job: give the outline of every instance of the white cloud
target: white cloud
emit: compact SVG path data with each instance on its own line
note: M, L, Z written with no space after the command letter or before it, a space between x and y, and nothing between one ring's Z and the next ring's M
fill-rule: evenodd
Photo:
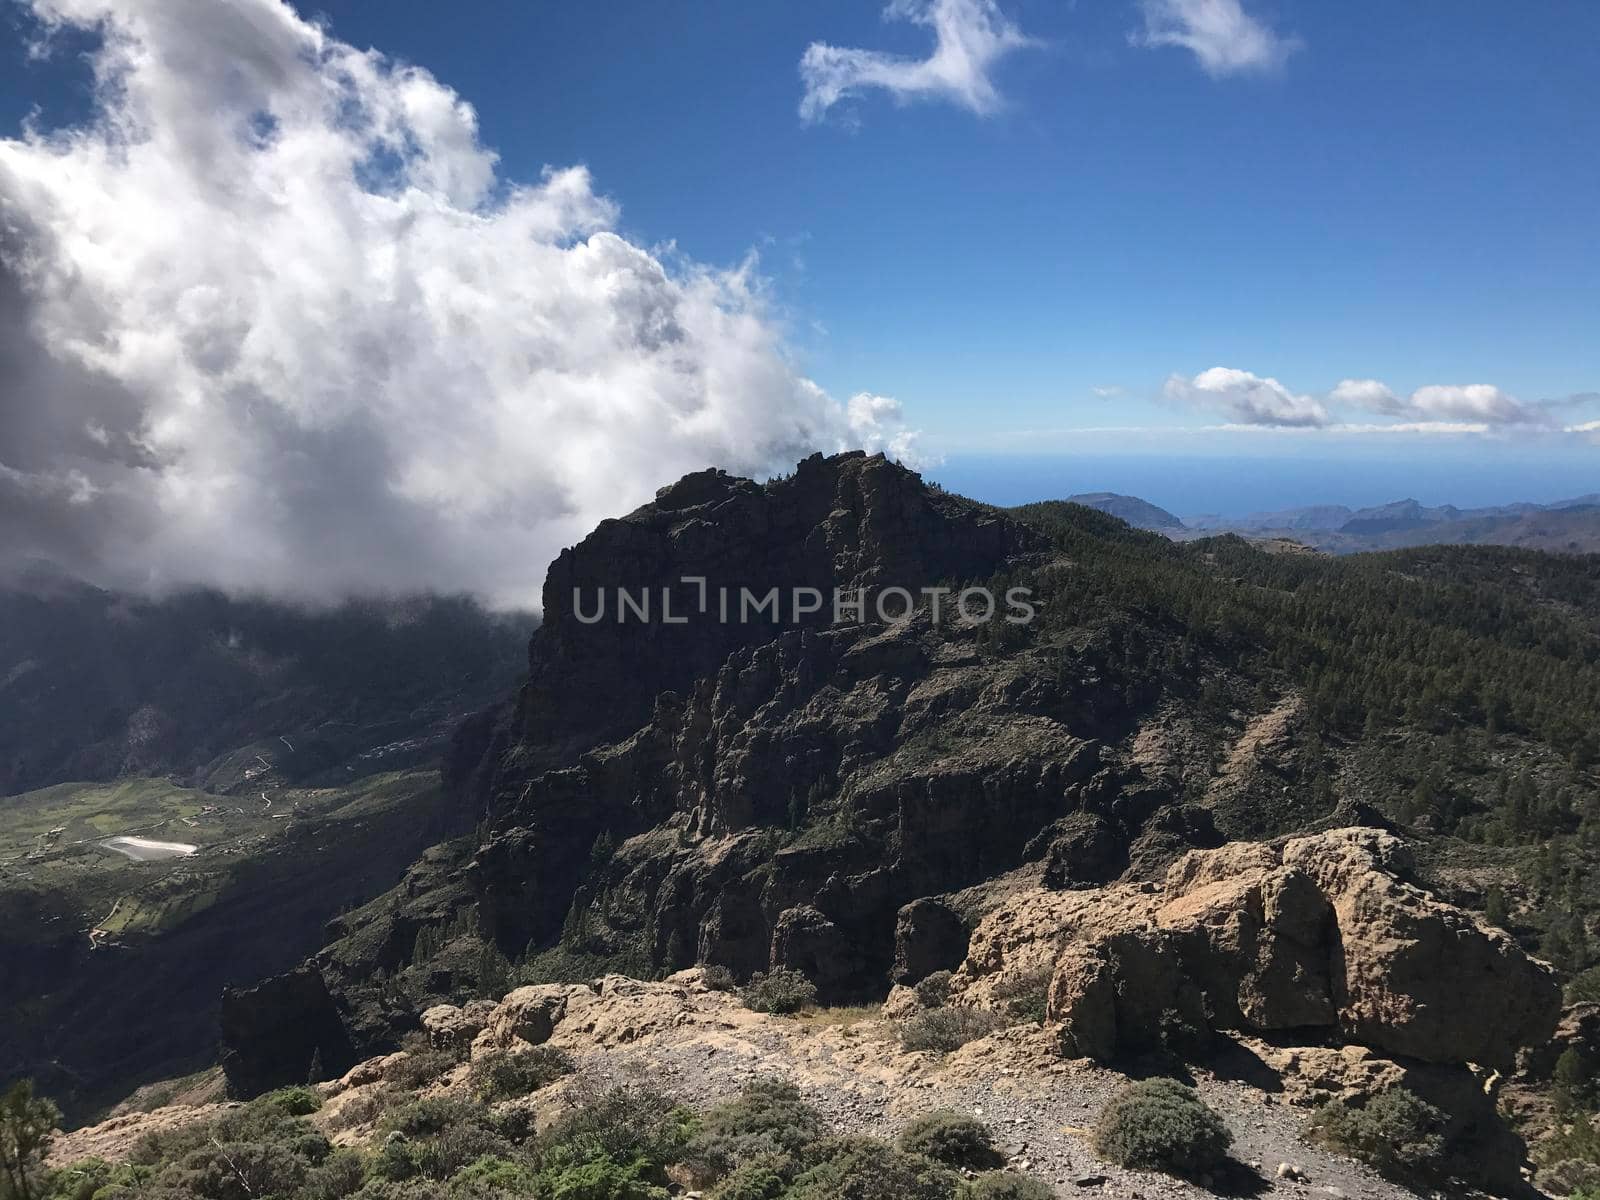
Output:
M1240 0L1140 0L1145 27L1129 38L1136 45L1148 47L1179 47L1191 51L1207 73L1215 77L1238 73L1270 71L1281 68L1288 56L1303 45L1298 37L1278 35L1265 24L1245 12Z
M1226 367L1214 367L1188 379L1175 374L1166 381L1163 390L1167 400L1226 412L1238 425L1316 427L1328 424L1331 416L1321 402L1311 396L1292 393L1276 379L1260 377L1250 372Z
M1486 426L1548 425L1544 414L1522 403L1493 385L1482 384L1458 386L1432 385L1419 388L1403 399L1383 382L1373 379L1345 379L1329 393L1328 400L1335 405L1354 405L1380 414L1411 417L1420 422L1457 422L1480 423Z
M903 19L932 28L936 44L926 59L914 59L878 51L813 43L805 50L799 66L804 92L799 111L805 121L821 120L834 104L873 87L889 92L896 100L946 99L981 115L996 111L1002 102L990 76L993 66L1010 52L1033 43L1001 12L995 0L892 0L885 10L885 19Z
M1339 382L1329 394L1329 401L1341 405L1352 405L1378 413L1397 414L1404 411L1404 403L1386 384L1374 379L1346 379Z
M1408 411L1425 417L1439 419L1477 420L1497 425L1537 423L1538 417L1514 398L1492 385L1477 384L1461 386L1434 385L1420 388L1413 392L1408 403Z
M864 444L907 452L899 405L876 398L841 406L796 372L752 266L726 271L659 256L613 232L618 213L581 167L547 171L532 183L508 179L479 139L474 109L426 72L347 45L274 0L30 0L41 22L103 31L93 58L100 112L92 125L0 141L0 449L0 545L10 554L51 554L117 582L198 582L326 596L350 589L471 588L508 602L536 598L547 561L604 517L631 508L679 473L715 464L750 474L780 469L811 450Z

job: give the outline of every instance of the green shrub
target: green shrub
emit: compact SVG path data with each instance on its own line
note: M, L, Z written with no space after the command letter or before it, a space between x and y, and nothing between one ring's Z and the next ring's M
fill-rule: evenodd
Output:
M353 1195L363 1186L365 1171L363 1155L348 1149L339 1149L331 1152L308 1176L302 1195L307 1200L340 1200Z
M1006 979L994 989L994 996L1005 1003L1007 1010L1020 1021L1042 1024L1046 1018L1047 1001L1052 972L1049 968Z
M698 1178L709 1179L721 1176L738 1164L759 1157L776 1155L803 1160L808 1148L828 1134L827 1123L818 1111L804 1102L795 1086L777 1078L759 1078L748 1083L736 1100L713 1108L704 1115L700 1129L684 1150L683 1160Z
M1567 984L1565 990L1565 999L1568 1004L1590 1001L1600 1001L1600 966L1592 966L1576 974Z
M670 1194L666 1187L655 1181L653 1168L642 1162L621 1163L603 1156L551 1164L538 1171L532 1180L531 1195L552 1200L668 1200Z
M435 1045L425 1032L415 1031L402 1040L401 1048L407 1056L389 1070L388 1077L394 1084L407 1091L420 1090L458 1065L464 1058L465 1046Z
M483 1157L508 1155L514 1147L495 1116L482 1105L452 1097L438 1096L419 1099L389 1113L381 1126L388 1134L371 1166L371 1172L381 1179L402 1180L418 1177L444 1182L461 1169Z
M142 1194L155 1173L153 1167L128 1164L113 1164L97 1159L86 1159L51 1172L45 1177L41 1200L120 1200L124 1196L136 1196Z
M15 1082L0 1098L0 1186L5 1192L27 1198L40 1174L61 1114L53 1101L35 1096L32 1080Z
M993 1136L989 1128L975 1117L945 1109L930 1112L911 1121L900 1134L896 1144L906 1153L922 1155L950 1166L986 1169L1000 1165L1004 1158L995 1151Z
M491 1102L523 1096L538 1090L575 1071L576 1067L569 1054L553 1047L540 1046L522 1053L491 1052L473 1062L470 1077L471 1085L478 1098L486 1102Z
M1596 1099L1597 1083L1595 1063L1585 1052L1574 1046L1570 1046L1557 1058L1552 1079L1558 1109L1565 1111L1591 1109Z
M322 1108L322 1099L319 1093L307 1086L282 1088L259 1097L256 1103L270 1105L286 1116L295 1117L311 1115Z
M537 1152L543 1162L581 1163L604 1159L614 1163L643 1164L655 1171L678 1160L699 1125L695 1115L663 1096L645 1089L617 1088L562 1115L542 1131L537 1141Z
M930 1051L938 1053L949 1053L1004 1026L1005 1020L997 1014L984 1010L961 1006L952 1006L926 1010L912 1015L898 1024L898 1037L903 1048L909 1051Z
M740 994L745 1005L753 1011L777 1014L792 1014L815 1005L817 998L817 988L802 972L780 967L768 973L756 973Z
M1008 1171L996 1171L981 1176L967 1185L961 1195L961 1200L1056 1200L1055 1190L1047 1184L1034 1177Z
M457 1198L498 1197L507 1195L533 1194L534 1173L524 1164L500 1156L486 1156L476 1160L455 1174L450 1183L450 1195Z
M704 964L702 968L702 981L708 989L721 992L732 992L737 990L737 981L732 972L728 967L718 964Z
M784 1200L955 1200L959 1193L960 1175L925 1157L905 1153L878 1141L864 1138L839 1138L817 1147L820 1161L797 1178Z
M153 1191L158 1194L182 1196L187 1200L251 1200L255 1197L298 1194L310 1174L310 1164L283 1144L272 1142L217 1142L189 1151L179 1162L166 1164L155 1177Z
M932 973L914 985L914 990L919 1002L926 1008L940 1008L949 1003L952 972L944 970Z
M744 1161L722 1180L710 1193L710 1200L780 1200L784 1195L795 1172L795 1161L781 1154L761 1154Z
M1312 1140L1366 1162L1382 1174L1398 1180L1426 1180L1438 1178L1444 1172L1446 1114L1405 1088L1391 1087L1376 1094L1359 1107L1338 1100L1324 1105L1313 1115L1308 1132Z
M1222 1163L1233 1137L1219 1116L1209 1108L1194 1090L1166 1077L1137 1081L1123 1088L1105 1107L1094 1130L1093 1145L1098 1156L1127 1168L1164 1171L1189 1176L1205 1172Z

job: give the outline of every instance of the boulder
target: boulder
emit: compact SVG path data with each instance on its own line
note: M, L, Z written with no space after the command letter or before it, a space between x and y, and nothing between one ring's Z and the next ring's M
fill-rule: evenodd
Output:
M771 965L796 970L807 976L816 985L821 1001L831 1002L861 995L868 973L866 960L842 929L811 905L802 905L785 910L774 925L771 947Z
M1526 956L1510 938L1408 882L1410 855L1397 837L1376 828L1352 828L1272 844L1240 843L1186 854L1171 867L1164 886L1126 884L1068 893L1037 889L1009 899L981 921L952 987L969 1002L991 1003L1043 968L1052 971L1048 1017L1060 1023L1064 1051L1100 1058L1167 1040L1172 1030L1197 1026L1254 1031L1308 1030L1424 1062L1509 1067L1520 1047L1544 1043L1555 1027L1560 993L1549 967Z
M967 951L969 933L963 918L951 906L932 898L921 898L901 907L897 914L895 930L895 957L890 979L897 984L911 985L938 971L952 971L959 966Z
M493 1001L479 1000L462 1007L445 1004L433 1006L423 1011L420 1017L421 1026L434 1046L444 1048L463 1047L469 1045L495 1013L497 1006Z
M508 993L483 1024L483 1038L497 1048L509 1048L521 1042L534 1047L549 1040L558 1024L566 1014L573 985L546 984L520 987Z
M1101 885L1117 878L1127 867L1127 842L1113 826L1102 818L1088 813L1078 813L1059 822L1060 832L1048 847L1043 878L1044 887L1058 889L1086 888Z

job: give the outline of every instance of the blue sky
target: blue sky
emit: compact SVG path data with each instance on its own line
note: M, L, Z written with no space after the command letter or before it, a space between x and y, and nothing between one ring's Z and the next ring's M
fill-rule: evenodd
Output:
M916 93L869 85L803 120L800 59L813 42L921 60L936 46L932 25L863 1L572 4L326 0L301 12L325 17L339 39L422 65L476 107L483 142L499 152L503 179L536 179L544 165L587 164L597 190L621 205L620 231L642 246L672 242L693 262L731 266L756 251L798 368L836 397L864 391L899 399L924 448L979 493L1005 475L1005 455L1067 455L1069 483L1086 488L1143 480L1160 492L1162 476L1123 460L1175 460L1214 483L1213 511L1270 504L1236 479L1241 458L1292 464L1268 475L1286 504L1431 492L1429 500L1549 499L1583 489L1600 446L1570 428L1600 419L1600 399L1539 406L1600 389L1600 5L1570 0L1523 6L1480 0L1326 4L1279 0L1209 0L1267 46L1230 69L1209 69L1194 45L1149 44L1152 12L1179 36L1205 37L1181 23L1207 0L1074 2L939 0L1012 31L1017 42L974 73L993 98L975 107L956 87ZM0 65L0 116L13 125L36 105L44 124L75 119L85 106L81 66L63 52L31 63L17 42ZM1344 380L1382 382L1359 403L1330 396Z

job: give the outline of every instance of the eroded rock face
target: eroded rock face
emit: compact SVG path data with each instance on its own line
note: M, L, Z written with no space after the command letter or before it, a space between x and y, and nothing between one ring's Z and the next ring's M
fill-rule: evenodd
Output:
M1241 843L1187 854L1170 869L1164 886L1121 885L1066 894L1039 890L1003 905L980 923L953 987L970 1002L991 1001L1009 982L1047 969L1052 972L1048 1011L1067 1054L1098 1058L1158 1043L1177 1025L1260 1031L1324 1031L1393 1054L1429 1062L1511 1066L1519 1048L1548 1040L1559 1012L1559 990L1548 967L1524 955L1511 939L1403 880L1410 859L1401 840L1375 829L1343 829L1275 844Z
M895 957L891 975L893 982L900 985L914 984L938 971L952 971L960 965L967 952L969 932L962 916L948 905L934 898L924 897L902 907L897 914L895 933Z
M1463 1177L1502 1196L1525 1196L1530 1194L1520 1168L1527 1156L1527 1146L1499 1115L1493 1082L1463 1065L1427 1063L1386 1057L1364 1046L1284 1047L1247 1039L1243 1045L1279 1078L1284 1097L1291 1103L1309 1107L1336 1100L1359 1107L1384 1090L1397 1087L1407 1089L1444 1113L1448 1122L1443 1130L1455 1168Z
M659 492L654 502L621 519L607 521L552 563L543 590L544 625L532 641L530 682L523 691L517 717L525 744L536 748L587 746L630 733L646 720L658 692L683 690L720 667L735 649L771 640L771 621L692 619L683 624L618 622L614 608L616 588L660 606L662 588L671 589L675 616L698 612L701 588L681 582L686 577L703 579L713 612L724 588L738 601L741 587L763 596L771 589L815 588L827 597L822 609L805 623L817 629L831 624L833 589L917 588L944 579L984 578L1010 556L1040 543L1035 534L972 503L928 490L916 475L883 458L856 453L825 458L819 454L800 462L792 476L763 485L713 470L692 474ZM602 591L609 605L605 619L586 624L578 615L590 616Z
M333 999L317 969L308 965L265 981L249 989L226 989L222 999L221 1022L224 1050L221 1061L231 1089L237 1095L252 1096L274 1088L307 1083L314 1059L318 1059L324 1073L339 1075L354 1065L356 1057Z

